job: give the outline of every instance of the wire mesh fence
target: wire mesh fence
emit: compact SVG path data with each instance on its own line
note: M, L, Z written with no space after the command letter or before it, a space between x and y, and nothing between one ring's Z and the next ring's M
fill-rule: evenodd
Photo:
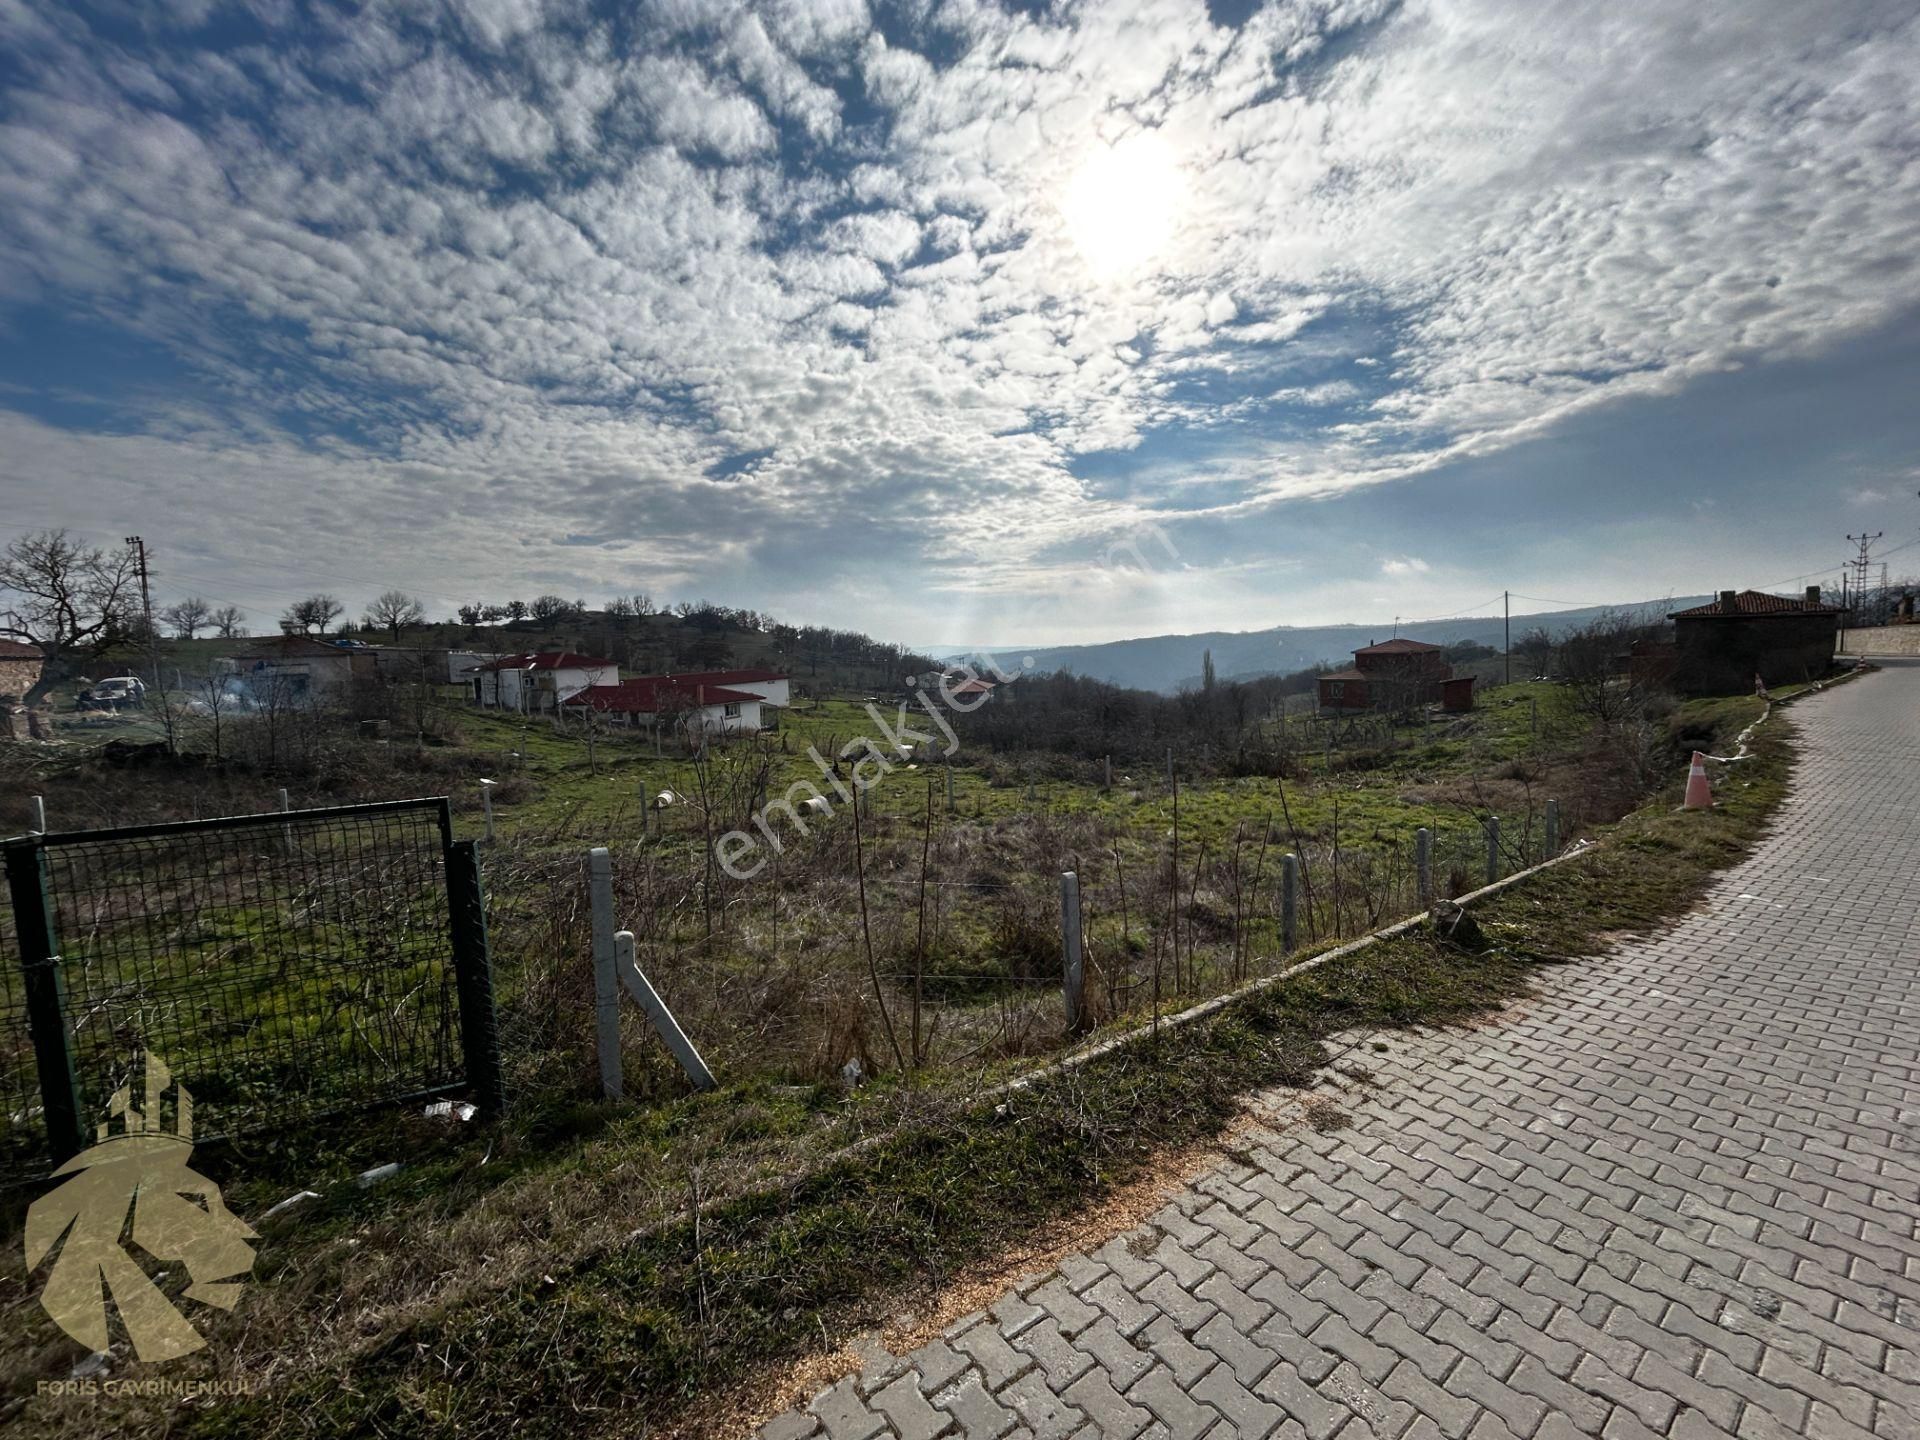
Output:
M490 994L464 994L449 900L450 864L465 853L452 846L447 801L428 799L101 831L58 833L7 841L8 900L0 919L0 1173L32 1172L82 1139L143 1053L159 1055L193 1094L200 1138L302 1122L342 1108L430 1094L462 1084L472 1053L463 1054L462 999L491 1006ZM63 1114L62 1069L70 1077L71 1115Z

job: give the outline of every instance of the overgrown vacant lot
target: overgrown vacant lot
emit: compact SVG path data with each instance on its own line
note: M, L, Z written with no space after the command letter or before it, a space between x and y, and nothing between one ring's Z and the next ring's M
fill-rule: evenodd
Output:
M387 1111L316 1134L254 1136L200 1158L246 1217L303 1187L323 1198L264 1226L255 1286L181 1374L247 1378L261 1394L176 1415L175 1423L235 1434L476 1429L510 1408L535 1432L575 1428L582 1414L615 1434L670 1419L772 1356L797 1355L870 1318L885 1293L947 1274L1138 1175L1157 1151L1217 1133L1251 1087L1304 1082L1323 1058L1320 1038L1346 1027L1457 1021L1522 993L1528 964L1590 950L1600 936L1674 914L1757 833L1785 777L1784 723L1772 724L1711 815L1672 815L1670 795L1615 827L1601 848L1498 897L1479 912L1492 948L1466 955L1414 935L1288 982L1215 1018L1021 1091L999 1112L971 1097L1062 1044L1055 879L1064 857L1088 875L1091 988L1106 1029L1151 1024L1156 978L1162 1012L1278 964L1272 899L1278 851L1295 848L1318 873L1310 951L1391 911L1388 889L1364 889L1355 855L1403 853L1416 823L1472 823L1472 797L1496 796L1505 816L1555 793L1576 815L1580 792L1559 785L1607 759L1541 686L1539 733L1521 694L1493 696L1470 730L1407 733L1359 770L1321 755L1291 776L1204 780L1182 792L1177 861L1171 793L1141 778L1102 794L1095 775L1039 780L1030 806L1016 755L958 768L953 816L937 774L929 823L926 768L895 773L873 795L857 843L844 813L783 855L779 873L741 884L710 876L696 806L669 808L665 840L640 841L640 790L719 796L756 762L739 746L707 771L603 738L590 765L580 738L497 717L457 716L457 738L356 776L363 787L501 775L501 838L490 855L495 944L516 1107L500 1127L455 1127ZM594 1103L581 849L613 842L622 922L641 934L643 963L707 1051L723 1088L695 1097L631 1017L626 1047L633 1105ZM75 1357L16 1276L7 1282L6 1364L26 1433L139 1432L159 1425L165 1407L27 1397L34 1379L63 1376ZM858 706L840 702L790 719L787 751L767 750L770 784L800 773L796 749L865 732ZM1758 709L1742 699L1677 713L1669 733L1724 744ZM388 1185L360 1190L347 1176L396 1157L409 1167ZM1335 805L1343 852L1340 901L1331 895ZM274 776L225 779L242 802ZM163 807L172 779L161 774L139 803ZM575 1401L563 1411L535 1400L564 1385ZM860 1059L864 1084L845 1083L847 1060ZM921 994L917 1068L912 995Z

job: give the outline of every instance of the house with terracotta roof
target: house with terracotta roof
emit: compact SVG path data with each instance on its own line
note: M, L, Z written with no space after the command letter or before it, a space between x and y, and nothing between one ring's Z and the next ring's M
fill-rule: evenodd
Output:
M788 676L771 670L759 669L737 669L732 670L675 674L669 677L647 677L652 678L669 678L683 684L717 686L744 692L758 698L763 705L779 708L790 707L790 680Z
M1355 650L1353 666L1318 677L1318 701L1321 712L1334 714L1403 709L1437 703L1450 712L1472 709L1472 676L1454 677L1442 646L1399 637Z
M567 699L590 687L615 684L620 680L617 661L563 651L543 651L508 655L480 665L470 672L475 704L532 713L551 713Z
M1823 601L1819 585L1808 586L1800 597L1786 597L1750 590L1720 592L1714 601L1669 615L1674 627L1673 687L1684 695L1750 693L1757 679L1770 686L1816 679L1831 666L1836 649L1842 609Z
M587 687L562 701L563 712L581 714L592 713L611 725L637 727L697 736L757 733L762 728L763 698L747 689L708 683L698 676L652 676Z

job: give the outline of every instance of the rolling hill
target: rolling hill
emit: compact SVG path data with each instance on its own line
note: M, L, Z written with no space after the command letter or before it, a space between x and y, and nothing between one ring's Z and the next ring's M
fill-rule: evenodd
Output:
M1504 620L1499 615L1407 623L1398 626L1353 624L1307 627L1281 626L1246 632L1217 631L1149 637L1097 644L1035 648L997 647L989 651L1006 669L1017 670L1025 656L1032 656L1037 671L1064 670L1126 686L1171 693L1199 680L1203 652L1211 650L1217 675L1223 679L1291 672L1316 665L1346 663L1354 649L1397 634L1437 644L1472 642L1501 648ZM1514 615L1510 619L1515 639L1537 626L1556 636L1580 627L1609 610L1631 612L1651 618L1713 598L1705 595L1625 603L1621 605Z

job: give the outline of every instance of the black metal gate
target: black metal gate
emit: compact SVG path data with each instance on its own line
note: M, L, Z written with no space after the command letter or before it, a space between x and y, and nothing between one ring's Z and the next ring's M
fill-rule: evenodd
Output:
M299 1123L334 1111L470 1088L482 1108L496 1112L503 1100L477 845L452 839L449 802L435 798L14 838L3 843L12 922L1 912L0 973L0 1174L35 1173L83 1149L106 1101L142 1053L158 1055L194 1096L195 1134L204 1139Z

